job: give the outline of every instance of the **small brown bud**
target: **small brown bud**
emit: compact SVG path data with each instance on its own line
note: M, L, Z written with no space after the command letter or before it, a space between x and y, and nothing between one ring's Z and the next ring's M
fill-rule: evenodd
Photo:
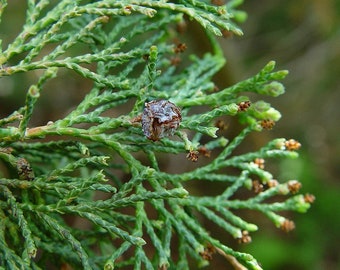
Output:
M142 115L139 115L135 117L130 120L130 123L133 125L137 124L135 123L140 123L142 120Z
M187 159L193 162L197 162L198 158L199 151L198 153L198 151L190 150L186 157Z
M305 194L304 197L305 202L309 203L313 203L315 200L315 196L311 194Z
M295 223L293 221L286 219L285 219L283 223L282 223L280 227L282 231L283 230L285 232L289 232L295 229Z
M264 169L265 160L261 158L256 158L254 161L254 162L260 169Z
M250 236L248 231L244 230L243 232L242 230L242 237L240 238L238 238L238 242L244 244L250 243L252 240Z
M292 151L298 150L301 146L301 144L297 141L293 139L292 139L285 141L285 146L287 150Z
M211 154L211 151L206 148L205 146L202 146L198 148L198 152L205 157L209 158Z
M257 194L263 192L264 188L263 184L258 180L253 180L252 183L252 187L253 191Z
M212 244L208 243L203 252L200 252L200 255L204 260L211 261L212 259L213 254L217 251L216 250L214 246Z
M238 112L243 112L247 110L251 105L251 102L249 101L243 101L239 103L238 106Z
M288 182L288 188L291 193L294 194L298 193L298 192L302 186L302 184L296 180L292 180Z
M182 53L187 49L187 45L184 43L178 43L174 49L174 52L177 53Z
M267 119L263 120L262 120L260 124L263 129L265 129L269 130L273 128L275 124L276 123L272 120Z
M277 180L273 179L272 179L267 182L268 188L270 188L275 187L279 184Z

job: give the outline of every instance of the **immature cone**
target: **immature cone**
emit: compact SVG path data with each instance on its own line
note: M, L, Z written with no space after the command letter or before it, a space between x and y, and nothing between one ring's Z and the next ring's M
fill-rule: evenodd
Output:
M273 128L275 124L276 123L272 120L268 119L265 119L261 121L260 124L263 129L269 130Z
M180 109L176 105L169 101L165 100L154 100L145 104L145 107L142 116L142 127L144 135L149 139L153 141L159 140L164 137L173 135L176 130L179 126L182 119Z
M280 227L282 231L283 230L285 232L289 232L295 229L295 225L293 221L286 219L285 219L283 223L282 223Z
M291 180L287 183L289 191L293 194L299 193L298 192L302 186L302 184L296 180Z
M215 247L210 243L208 243L205 248L203 252L200 252L200 255L204 260L211 261L213 257L213 255L216 251Z
M243 112L247 110L251 105L251 103L248 99L248 101L243 101L238 104L238 112Z
M246 244L246 243L250 243L252 240L250 236L248 231L244 230L243 232L242 230L242 237L238 239L239 243Z
M187 159L193 162L197 162L198 158L198 156L199 152L197 151L192 150L190 151L189 152L186 157Z
M291 139L286 141L285 140L285 145L286 149L290 151L294 151L298 150L301 146L301 144L297 141L293 139Z
M315 196L311 194L305 194L304 197L305 202L308 203L313 203L315 200Z

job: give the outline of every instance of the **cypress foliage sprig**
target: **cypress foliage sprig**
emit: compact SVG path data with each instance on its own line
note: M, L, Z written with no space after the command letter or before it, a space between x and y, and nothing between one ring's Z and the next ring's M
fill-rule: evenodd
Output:
M162 1L128 0L73 1L27 0L26 18L21 31L13 40L4 45L0 39L0 80L14 78L18 74L35 74L28 85L19 85L27 92L23 104L0 120L0 246L0 266L6 269L43 269L51 265L81 269L190 269L189 256L199 266L207 266L216 252L234 265L243 265L250 269L262 269L254 256L231 249L229 243L216 237L200 220L207 219L241 243L251 242L250 234L260 229L256 224L238 216L238 210L245 209L259 212L270 219L276 227L289 232L295 225L278 212L288 210L303 213L309 208L313 197L297 194L302 185L295 179L281 184L264 166L264 161L280 158L296 158L300 144L293 140L275 139L259 149L238 153L249 134L272 128L282 115L268 103L261 100L261 96L277 97L285 92L281 81L289 73L284 70L275 71L275 62L271 61L253 76L217 91L212 79L226 62L216 37L226 30L238 35L243 35L237 24L245 18L245 14L237 9L241 1L229 1L226 5L218 6L199 0ZM64 116L38 125L33 122L42 98L55 81L62 82L66 72L91 85L84 98L67 112L59 112ZM206 33L212 49L200 57L194 54L187 57L186 44L174 42L176 28L185 24L188 17L198 23ZM235 118L242 124L240 132L234 136L222 133L223 125L217 121L222 118ZM217 181L220 187L216 195L195 194L191 184L208 182L213 187ZM175 157L181 165L199 161L196 166L179 166L178 171L170 172L164 168L164 158ZM9 1L0 0L0 28L6 27L2 18ZM159 111L149 107L156 101L164 117L173 117L162 122ZM275 201L277 195L286 196L286 200ZM178 68L179 54L185 60ZM248 196L238 198L239 192L247 192ZM170 105L170 113L161 110ZM65 89L58 89L61 96Z

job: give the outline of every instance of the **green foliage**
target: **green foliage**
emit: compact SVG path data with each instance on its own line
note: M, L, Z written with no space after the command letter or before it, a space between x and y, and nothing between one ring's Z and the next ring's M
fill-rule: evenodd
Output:
M237 209L247 209L262 212L278 227L288 230L291 223L277 212L285 210L305 212L311 204L303 195L295 195L297 182L279 183L273 180L272 174L264 169L256 160L275 158L297 158L295 143L284 139L273 140L257 151L234 155L234 151L251 132L257 132L279 120L281 114L264 101L252 100L249 108L242 106L250 100L245 91L270 96L278 96L284 92L284 87L279 81L287 75L287 71L274 71L275 63L271 61L257 74L232 86L216 91L211 77L226 63L214 35L221 35L221 29L243 34L234 21L245 16L242 12L235 10L240 1L231 1L225 6L214 6L202 1L183 0L179 1L70 1L28 0L26 20L21 32L0 55L0 77L39 70L39 79L28 88L24 105L0 121L0 155L3 171L0 176L0 212L2 220L0 234L0 265L9 269L43 269L50 264L68 264L77 269L117 269L132 266L136 269L189 269L189 256L200 266L207 265L209 256L215 251L228 259L233 258L250 269L262 269L251 255L233 250L223 239L216 238L199 222L203 217L221 227L234 238L246 242L249 233L258 230L258 226L238 216ZM62 69L73 71L93 83L93 87L76 107L63 118L42 126L29 127L38 100L46 89L46 83L60 75ZM154 142L144 136L140 121L145 102L157 99L168 99L182 109L182 123L174 136ZM176 54L175 46L170 42L174 35L173 27L184 21L183 15L198 22L206 32L214 50L201 57L193 55L184 70L177 68L170 59ZM211 157L207 163L185 172L169 173L163 170L160 161L162 156L173 154L180 157L187 155L188 163L211 153ZM187 181L203 181L223 183L225 187L217 196L195 196L185 189ZM233 138L225 138L219 134L215 122L221 116L236 117L243 125L243 129ZM236 192L253 188L256 181L264 190L242 199L237 199ZM79 228L66 221L71 217L90 222L86 228ZM130 108L128 113L113 117L108 113L122 105ZM279 195L290 195L276 203L269 199ZM0 15L4 12L7 2L1 0ZM73 49L82 44L83 50Z

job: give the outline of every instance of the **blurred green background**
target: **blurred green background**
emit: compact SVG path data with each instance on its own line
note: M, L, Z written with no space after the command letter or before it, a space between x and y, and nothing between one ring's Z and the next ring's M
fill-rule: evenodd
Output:
M245 36L220 39L228 62L226 66L216 78L217 84L223 87L249 77L256 73L270 60L276 60L278 69L288 69L290 74L284 82L287 93L279 98L267 100L284 115L273 130L262 133L253 143L260 145L271 139L279 137L293 138L301 142L300 159L281 162L276 169L276 176L281 181L297 179L303 183L302 193L313 193L317 199L307 214L286 214L296 223L296 230L287 234L280 231L269 222L263 219L260 232L252 234L253 242L240 248L244 251L249 252L260 261L264 269L311 269L340 269L340 211L338 207L340 199L340 124L340 51L340 1L324 0L260 0L246 2L240 7L248 13L248 20L241 25ZM77 80L76 76L65 74L68 88L84 89L80 92L64 91L62 96L59 92L49 91L50 96L44 95L39 107L37 122L44 124L46 120L56 119L60 117L82 98L89 86ZM23 104L23 94L26 89L22 84L28 84L30 79L19 74L12 80L5 78L0 81L0 116L3 117ZM20 29L24 19L25 0L9 0L10 4L1 24L3 45L14 38ZM200 50L204 50L200 37L195 31L188 31L191 41ZM229 269L222 258L211 263L218 269ZM65 85L55 86L64 89Z

